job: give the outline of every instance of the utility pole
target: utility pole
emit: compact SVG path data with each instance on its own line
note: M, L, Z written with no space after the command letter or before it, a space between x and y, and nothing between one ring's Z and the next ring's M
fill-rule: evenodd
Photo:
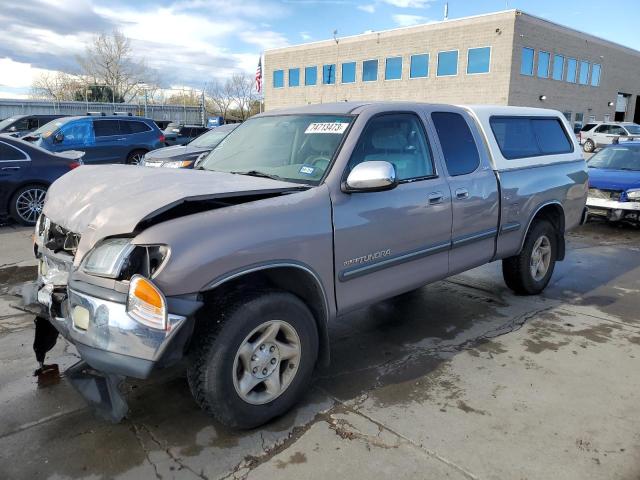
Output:
M203 127L206 126L205 119L206 112L205 101L205 92L204 85L201 92L201 122Z
M333 34L333 38L336 44L336 60L334 74L334 80L335 88L334 86L335 94L335 101L338 102L338 92L337 71L339 63L339 40L337 36L339 30L335 29L334 28Z

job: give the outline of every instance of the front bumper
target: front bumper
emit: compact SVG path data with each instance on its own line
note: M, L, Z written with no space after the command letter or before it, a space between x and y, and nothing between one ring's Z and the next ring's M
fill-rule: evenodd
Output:
M637 221L640 217L640 202L636 202L632 201L622 202L614 200L601 198L588 197L586 203L589 210L589 214L595 216L605 217L609 220L617 221L620 220L628 220Z

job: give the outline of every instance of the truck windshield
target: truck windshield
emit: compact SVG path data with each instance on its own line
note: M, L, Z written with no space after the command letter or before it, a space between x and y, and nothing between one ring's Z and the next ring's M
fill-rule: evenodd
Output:
M233 134L226 138L202 162L201 168L208 170L269 177L300 183L317 185L327 170L354 117L350 116L324 115L282 115L255 118L243 123Z
M627 170L640 171L640 145L626 146L607 147L592 157L587 164L589 168L594 168L614 170Z

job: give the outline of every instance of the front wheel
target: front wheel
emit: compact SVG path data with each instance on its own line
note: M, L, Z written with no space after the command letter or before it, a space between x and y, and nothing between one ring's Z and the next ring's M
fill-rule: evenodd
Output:
M292 407L304 393L313 371L318 353L318 335L314 318L307 306L298 298L288 292L267 292L237 302L223 312L224 323L217 329L211 329L198 340L191 353L187 374L190 388L195 399L201 407L225 425L236 428L254 428L284 413Z
M556 232L553 226L547 220L539 220L534 223L527 234L523 248L519 255L507 258L502 261L503 275L506 285L516 293L527 295L533 295L541 293L549 282L552 275L557 257L557 243Z

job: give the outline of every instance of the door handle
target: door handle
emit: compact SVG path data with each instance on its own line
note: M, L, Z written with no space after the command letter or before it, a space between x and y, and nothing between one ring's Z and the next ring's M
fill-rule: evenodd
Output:
M431 205L442 203L444 199L444 194L441 192L432 192L428 197L428 203Z
M463 200L461 199L466 199L469 197L469 193L467 189L463 188L460 188L455 191L456 197L458 199Z
M6 171L13 171L18 170L21 168L17 166L12 166L10 167L5 167L1 168L1 170Z

